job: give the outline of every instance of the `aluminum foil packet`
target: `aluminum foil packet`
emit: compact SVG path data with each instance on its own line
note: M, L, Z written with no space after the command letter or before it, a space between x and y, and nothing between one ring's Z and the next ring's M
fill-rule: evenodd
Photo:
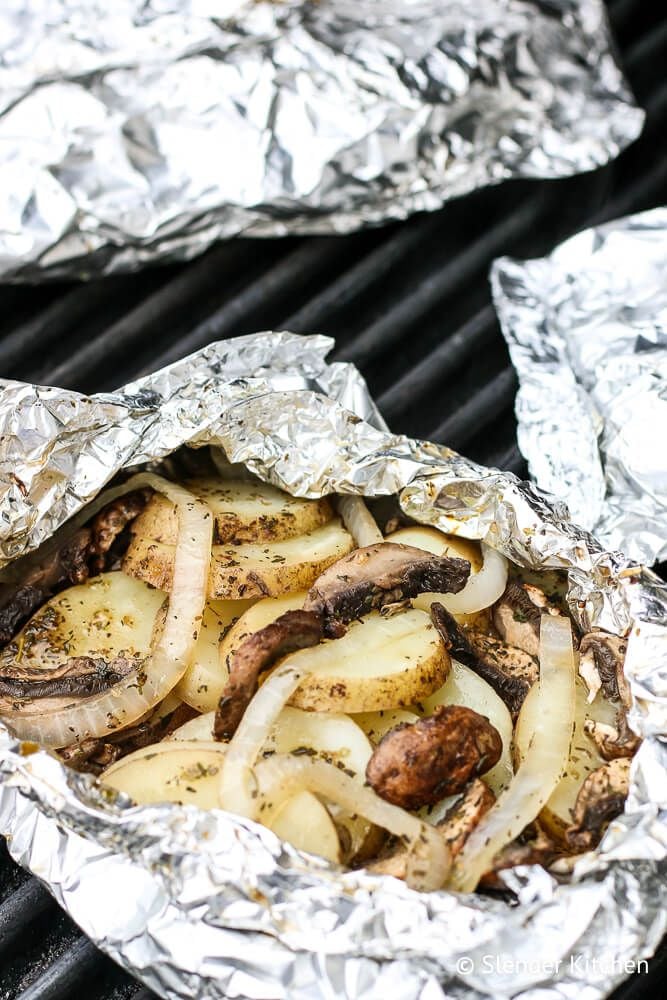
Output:
M139 267L150 261L191 258L221 237L345 232L441 206L447 199L507 177L564 177L605 163L639 135L643 121L612 54L602 0L484 0L473 4L432 0L121 0L105 5L82 0L5 0L0 11L0 277L4 280L79 277Z
M509 474L475 465L446 448L392 434L385 429L359 375L351 365L325 363L332 340L266 332L216 344L114 393L88 397L64 390L4 381L0 398L0 551L5 564L36 546L100 490L116 471L161 459L181 445L220 444L231 460L245 462L258 476L296 495L315 497L335 491L376 496L398 493L404 510L418 521L487 541L521 566L567 570L571 612L581 625L630 634L626 669L635 701L630 722L645 739L633 764L631 793L624 814L612 822L598 850L580 858L571 877L560 881L539 867L517 868L506 876L518 902L448 893L419 894L397 880L338 868L283 844L269 830L221 811L172 806L131 807L125 798L109 801L92 777L69 771L53 756L18 743L0 726L0 824L14 858L41 878L70 915L103 950L166 998L229 998L442 1000L446 997L601 998L652 953L667 927L664 902L667 838L667 588L650 570L635 570L569 521L563 505Z
M523 261L503 258L494 263L491 276L494 301L520 383L516 401L519 444L537 484L566 501L575 521L594 533L606 548L623 550L630 559L645 564L667 559L667 276L667 209L660 208L591 228L572 237L543 259Z

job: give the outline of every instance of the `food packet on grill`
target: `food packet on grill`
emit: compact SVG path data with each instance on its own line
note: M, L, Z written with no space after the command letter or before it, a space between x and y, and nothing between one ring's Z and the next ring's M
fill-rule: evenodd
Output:
M350 365L325 363L331 340L268 332L217 344L111 394L87 397L68 391L5 381L0 401L1 551L7 581L82 515L117 472L137 473L141 489L178 470L178 464L211 452L293 496L316 503L289 509L301 530L330 515L325 508L333 494L362 497L371 505L393 497L395 515L412 523L399 538L407 546L429 525L452 536L459 555L482 541L483 568L512 563L544 584L544 572L561 574L568 614L581 632L616 643L627 638L626 672L615 677L627 689L629 725L643 740L634 758L621 766L630 782L625 811L611 822L599 846L559 870L526 863L502 874L498 884L516 897L417 891L404 881L405 858L391 870L341 867L290 845L294 822L269 828L223 810L154 802L138 806L86 774L67 768L57 756L0 728L0 826L16 859L41 877L77 922L104 950L164 996L375 996L400 982L403 996L488 995L559 995L573 983L600 997L655 948L662 930L661 905L665 834L665 688L667 591L657 577L602 547L569 521L564 506L509 474L475 465L448 449L386 432L360 375ZM153 504L143 535L171 545L169 512ZM215 806L216 762L207 761L202 805ZM223 546L237 530L218 512L209 530ZM404 611L399 598L387 611L387 629L422 610ZM193 743L186 723L181 744L171 739L164 756L184 754ZM193 546L204 505L187 501ZM318 801L305 800L298 816L319 823ZM387 773L378 757L368 781L379 789ZM199 586L195 572L181 576L174 566L172 578L186 588ZM582 641L580 666L595 680L594 665ZM269 538L287 507L261 525ZM166 611L168 621L178 611L175 588ZM567 623L567 616L546 607L545 618ZM342 504L340 511L351 533L359 530ZM539 787L519 785L521 803ZM526 739L515 731L516 751L526 753ZM277 744L265 759L269 765L284 752ZM418 888L426 888L413 868L406 876ZM481 578L482 567L469 565L470 581ZM137 683L137 697L147 693L149 677ZM243 530L259 530L246 511ZM551 826L557 825L558 811L551 800ZM554 744L570 736L554 728ZM371 735L383 723L366 719ZM496 773L500 803L504 777ZM270 587L272 564L261 582Z
M510 177L564 177L605 164L638 136L643 121L612 54L602 0L570 0L563 6L528 0L487 0L477 5L428 0L279 0L204 2L200 0L121 0L94 8L85 0L58 0L48 5L31 0L4 4L0 40L0 275L14 279L79 277L140 267L150 261L191 258L221 237L344 232L440 207L447 199Z

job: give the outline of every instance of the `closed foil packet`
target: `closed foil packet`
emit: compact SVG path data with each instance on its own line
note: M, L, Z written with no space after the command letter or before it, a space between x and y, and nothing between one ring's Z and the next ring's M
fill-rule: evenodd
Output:
M0 14L0 279L79 278L141 267L150 261L189 259L222 237L345 232L439 207L448 199L509 177L562 177L602 166L638 136L643 121L613 57L603 0L479 0L475 3L416 0L122 0L100 5L83 0L4 0Z
M523 567L567 570L571 612L584 629L595 625L630 634L626 668L634 698L631 724L645 739L633 764L631 793L624 814L612 822L599 848L579 861L572 877L560 883L540 867L516 868L505 877L519 900L516 905L476 895L418 894L394 879L341 869L292 849L264 827L219 811L173 806L130 807L125 799L109 801L92 778L68 770L47 753L17 742L0 726L0 826L14 858L41 878L60 903L102 949L164 997L311 1000L316 997L427 1000L448 997L519 997L529 1000L604 996L630 971L632 963L652 953L665 930L664 890L667 840L667 587L648 570L631 571L622 555L605 551L590 535L570 522L563 505L509 474L476 465L444 447L391 434L383 426L361 378L352 365L325 363L332 340L266 332L212 345L194 355L111 394L87 397L69 391L5 381L0 398L0 552L5 563L35 547L100 490L116 471L160 459L180 445L221 444L231 460L244 462L262 478L299 496L317 497L335 490L374 496L398 493L404 510L418 521L486 541Z
M565 241L546 258L522 261L502 257L493 264L491 278L494 301L520 382L516 403L519 444L538 486L565 499L575 521L594 533L606 548L622 550L631 560L648 565L667 558L667 241L667 208L660 208L590 228Z

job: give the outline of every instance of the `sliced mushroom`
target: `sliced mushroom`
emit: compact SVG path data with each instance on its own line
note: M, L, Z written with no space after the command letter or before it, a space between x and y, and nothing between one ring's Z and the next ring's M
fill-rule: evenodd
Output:
M575 851L586 851L596 846L610 821L622 812L629 788L630 761L626 758L619 758L606 763L589 774L583 783L576 800L572 824L566 832L566 842Z
M150 714L148 718L133 726L101 739L91 738L70 745L57 751L61 759L75 770L99 775L111 764L137 750L156 743L166 738L177 729L196 716L196 711L186 704L182 703L166 714L161 714L157 711Z
M324 617L326 635L339 635L341 625L360 617L374 609L398 603L422 593L434 592L457 593L466 585L470 571L469 561L453 557L438 557L412 546L383 542L357 549L330 566L314 583L303 607Z
M493 609L493 623L503 641L509 645L524 651L532 657L537 657L539 653L539 639L541 615L546 611L555 614L560 614L559 610L549 602L542 590L532 585L509 581L505 591Z
M627 650L627 640L605 632L599 631L585 634L580 642L580 674L587 684L592 697L601 689L605 697L611 701L620 701L625 708L629 708L631 704L630 690L624 674L624 663Z
M51 669L27 670L6 666L0 677L0 697L8 702L29 701L37 699L67 697L86 697L108 689L139 667L140 663L136 658L116 657L110 660L78 655Z
M389 802L410 810L433 804L448 796L461 792L471 779L485 773L497 763L502 753L502 741L497 731L485 717L464 706L450 705L439 707L434 714L411 724L401 724L385 735L372 754L366 769L366 779L377 794Z
M540 865L546 869L559 854L558 848L543 831L538 830L534 837L523 843L519 841L514 841L497 854L494 860L492 868L483 875L479 883L479 888L498 890L507 890L507 886L500 876L501 872L518 866L531 865Z
M91 539L88 556L89 571L94 574L101 572L107 567L107 557L120 536L131 522L143 511L152 494L152 490L142 489L121 495L103 508L90 523Z
M316 645L323 637L321 616L311 611L293 610L286 612L273 622L250 635L236 650L231 660L229 678L216 711L213 733L217 740L231 739L239 724L245 710L256 690L260 673L268 668L279 658L294 651Z
M495 795L481 779L475 779L468 786L461 797L456 801L444 817L435 826L441 832L448 846L452 859L459 853L471 832L475 829L485 814L495 802ZM394 845L390 851L368 866L368 870L376 874L390 875L402 879L406 878L409 855L406 847Z
M616 717L616 727L588 718L584 724L584 731L595 743L600 755L604 760L609 761L622 757L629 758L633 757L642 741L630 728L624 711L618 710Z
M434 603L431 607L431 617L451 657L468 667L489 683L507 706L515 719L528 692L539 676L539 668L532 656L520 649L507 645L500 640L472 629L464 631L440 603Z

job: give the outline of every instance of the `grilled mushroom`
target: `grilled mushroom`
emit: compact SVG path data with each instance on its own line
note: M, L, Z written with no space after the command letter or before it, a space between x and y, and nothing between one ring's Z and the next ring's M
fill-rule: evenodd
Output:
M316 645L322 639L322 622L319 615L311 611L293 610L283 614L276 621L253 633L241 644L232 657L229 678L216 711L213 733L216 740L230 739L236 730L246 708L256 691L258 678L261 672L271 666L279 658L296 650Z
M503 641L509 645L523 651L533 657L537 657L539 653L539 637L541 616L546 611L555 614L560 614L559 610L549 602L545 594L537 587L527 584L521 584L516 581L509 581L505 591L494 607L493 614L493 623Z
M485 717L464 706L449 705L439 707L434 714L411 724L401 724L385 735L374 751L367 765L366 774L367 781L379 796L394 804L410 810L434 804L447 796L462 792L470 779L485 773L497 763L502 753L502 741L498 732Z
M460 852L468 837L494 803L496 798L490 788L480 779L475 779L468 785L463 794L453 805L444 817L436 824L447 844L452 859ZM409 858L408 850L402 846L394 846L392 850L367 867L372 873L389 875L402 879L406 877Z
M540 675L537 663L531 655L520 649L507 645L500 640L471 629L464 631L440 603L433 603L431 607L431 617L450 655L464 665L469 667L490 684L505 703L515 719L530 688Z
M0 706L4 700L3 708L11 708L12 703L48 698L71 697L87 697L109 688L133 671L137 670L140 664L139 660L120 656L110 660L85 656L71 657L63 663L50 669L23 669L6 664L0 675Z
M398 603L422 593L458 593L466 584L470 571L469 561L453 557L438 557L412 546L383 542L357 549L332 565L314 582L303 608L321 615L325 624L325 634L332 636L341 635L341 626L377 608Z
M523 843L518 840L511 843L495 856L492 868L483 875L479 883L479 888L505 891L507 887L500 876L501 872L521 865L540 865L546 869L559 854L558 849L542 830L538 830L535 836Z
M107 567L107 558L118 539L129 525L143 510L152 494L152 490L142 489L121 495L103 508L90 523L91 539L88 555L89 570L93 574L101 572Z
M622 812L629 788L630 761L624 757L606 763L589 774L583 783L576 800L572 824L566 832L567 843L574 851L586 851L596 846L610 821Z
M593 700L600 689L605 698L618 705L615 728L589 719L585 725L585 731L595 742L602 757L607 761L620 757L632 757L642 740L630 729L627 717L627 711L631 704L630 689L624 674L624 662L627 649L627 641L617 636L600 631L588 633L582 638L580 646L580 664L579 671L590 692L589 700Z

